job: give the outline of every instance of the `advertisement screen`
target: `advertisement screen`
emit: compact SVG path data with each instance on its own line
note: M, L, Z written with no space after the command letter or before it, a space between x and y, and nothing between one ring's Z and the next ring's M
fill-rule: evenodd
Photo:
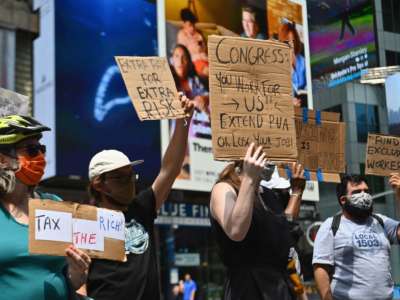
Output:
M55 1L56 79L56 115L57 175L75 175L87 177L88 162L95 153L104 149L116 149L125 153L131 160L144 159L145 163L138 167L139 180L146 181L154 179L160 167L160 124L156 121L140 122L133 107L113 56L145 56L158 55L156 1L133 0L93 1L84 0L80 1Z
M256 39L273 39L288 43L291 47L293 52L292 75L293 97L293 105L306 107L311 105L311 97L309 61L307 25L306 13L304 1L277 0L259 1L248 1L226 0L201 2L177 0L164 0L165 21L160 20L159 35L165 37L165 44L164 55L168 58L178 90L183 92L195 103L195 112L190 125L188 145L186 156L181 172L176 181L174 187L180 189L204 191L210 191L220 172L227 163L214 161L212 151L208 79L208 70L209 66L207 48L208 35L237 36ZM163 122L162 142L163 148L167 144L174 126L173 122Z
M309 28L311 60L312 78L316 80L322 87L333 87L346 82L360 77L362 69L373 67L377 65L377 59L374 28L374 22L373 1L367 0L341 0L343 1L329 0L322 1L316 0L308 0L307 5L309 20Z

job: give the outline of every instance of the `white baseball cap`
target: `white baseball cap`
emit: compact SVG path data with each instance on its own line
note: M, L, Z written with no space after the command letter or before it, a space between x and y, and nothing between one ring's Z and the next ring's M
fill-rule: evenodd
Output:
M126 155L120 151L116 150L104 150L99 152L93 156L89 164L89 180L91 180L95 177L107 172L109 172L122 167L127 166L134 166L140 164L144 162L143 160L130 161Z
M260 185L266 188L271 189L285 189L290 188L290 181L284 178L279 176L278 168L275 168L270 180L269 181L261 180Z

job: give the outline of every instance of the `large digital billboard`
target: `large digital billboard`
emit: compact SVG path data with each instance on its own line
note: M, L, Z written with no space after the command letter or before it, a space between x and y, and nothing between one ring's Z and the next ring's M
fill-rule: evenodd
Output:
M176 80L177 88L183 92L194 101L196 109L190 127L190 131L186 156L181 172L176 181L174 187L180 189L206 191L210 191L218 176L225 164L213 160L212 152L208 80L208 63L207 42L210 35L238 36L256 39L273 39L289 43L292 47L293 52L292 75L293 104L297 106L307 106L312 107L311 82L311 76L309 66L309 54L305 0L284 0L250 1L226 0L199 2L189 2L182 0L164 0L161 7L165 9L164 15L159 13L159 30L160 44L165 45L160 53L168 57L171 68ZM164 151L170 137L170 130L174 125L163 122L162 143Z
M374 18L373 1L369 0L345 0L341 1L331 0L319 1L321 0L308 0L307 5L308 12L312 78L323 87L333 87L343 83L360 77L362 69L373 67L377 65L377 58L374 28Z
M50 124L54 132L55 153L54 157L48 156L54 171L48 175L67 176L76 175L86 178L89 160L97 152L104 149L117 149L123 151L132 159L144 159L146 163L139 167L140 180L147 181L154 179L160 167L160 122L140 122L133 107L114 59L116 55L134 55L143 56L158 55L156 1L130 0L95 1L90 0L72 1L62 1L46 0L41 8L41 18L48 18L48 23L54 22L54 34L48 33L50 26L41 29L41 36L49 35L46 43L49 48L54 43L54 64L45 75L39 72L52 62L50 55L45 56L38 44L35 52L36 92L35 107L37 116L47 124L45 118L51 114L44 111L54 104L53 112L54 124ZM43 90L54 88L53 94L47 95L48 101L42 101L45 97ZM48 85L38 86L44 80L48 80ZM52 70L54 70L54 80L49 80ZM53 17L49 18L52 9Z

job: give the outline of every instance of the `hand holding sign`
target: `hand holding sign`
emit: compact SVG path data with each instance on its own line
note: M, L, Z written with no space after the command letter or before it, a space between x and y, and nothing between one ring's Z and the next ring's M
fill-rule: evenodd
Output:
M195 106L195 104L181 92L179 92L179 101L181 102L181 106L183 110L186 117L187 118L191 118L193 114Z
M397 199L400 200L400 177L399 173L392 173L389 180L389 184L391 185L395 192Z
M70 245L65 251L67 256L68 268L68 276L72 283L74 289L80 288L86 281L88 275L89 267L91 263L90 257L84 252Z
M256 150L255 147L255 143L250 143L252 144L248 147L243 163L243 176L253 180L257 182L261 180L261 174L263 170L267 160L266 155L262 150L262 146L259 146Z
M130 97L137 112L138 116L141 121L146 120L173 119L184 118L185 112L180 106L178 98L178 94L172 74L166 58L156 57L139 57L117 56L115 57Z

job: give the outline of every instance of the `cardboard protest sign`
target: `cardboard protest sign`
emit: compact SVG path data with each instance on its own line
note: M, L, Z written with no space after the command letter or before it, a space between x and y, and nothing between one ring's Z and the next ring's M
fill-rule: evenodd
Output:
M297 153L292 95L290 52L289 45L273 41L266 41L232 37L210 36L208 42L210 66L210 93L213 155L215 160L237 160L243 158L250 143L254 142L258 145L262 145L269 159L277 162L297 160Z
M12 114L28 115L30 114L29 99L28 97L14 92L6 89L0 88L0 117Z
M178 97L178 94L172 74L166 58L156 57L142 57L116 56L115 58L120 70L129 95L140 120L176 119L186 117Z
M365 174L370 175L384 176L388 176L392 173L400 172L400 137L384 135L372 134L368 134L368 139L366 153L366 159Z
M303 166L305 170L305 175L306 179L311 180L329 182L340 182L340 173L345 173L345 123L340 122L340 114L331 112L323 112L304 109L296 108L295 112L296 118L296 134L299 158L297 159Z
M124 215L120 212L99 208L93 206L63 201L59 202L48 200L34 199L29 201L29 252L35 254L43 254L64 256L66 248L72 244L76 247L85 251L90 257L121 261L125 261L125 234L124 236L125 224Z

